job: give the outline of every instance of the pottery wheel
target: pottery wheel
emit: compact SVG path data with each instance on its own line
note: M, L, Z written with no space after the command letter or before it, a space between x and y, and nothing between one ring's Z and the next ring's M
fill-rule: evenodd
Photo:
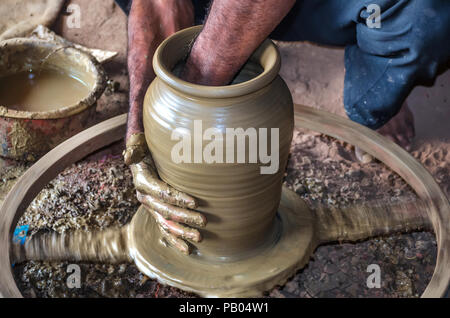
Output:
M279 240L272 248L262 252L258 263L254 262L247 266L243 265L232 276L232 267L225 276L216 268L226 266L231 268L232 264L209 264L205 271L205 263L189 261L178 254L169 260L156 252L164 246L155 240L154 245L148 235L152 234L150 217L141 209L132 221L132 227L136 228L128 232L131 251L135 256L138 267L148 275L178 286L186 285L186 289L195 290L202 295L214 295L220 279L225 288L221 295L243 296L258 291L267 289L266 286L273 286L275 279L281 284L299 268L307 262L317 239L309 211L302 206L296 206L302 202L290 197L291 192L284 190L279 211L279 223L281 227L292 217L298 224L283 230ZM294 110L296 127L302 127L317 131L357 146L383 162L400 175L415 191L421 199L430 204L427 214L436 235L438 250L435 271L422 297L441 297L446 293L450 278L450 213L450 205L447 198L429 172L403 149L371 130L336 115L296 104ZM62 170L93 152L123 138L126 130L126 115L122 115L106 121L82 132L53 149L26 172L11 190L0 209L0 297L22 297L14 279L11 266L12 261L10 253L13 233L18 221L27 207L46 184L58 175ZM296 253L297 262L282 267L272 266L274 255L287 256L286 251L282 249L283 236L286 243L296 243L290 246L289 255ZM136 244L133 236L139 228L146 228L145 237L141 238L141 246ZM183 283L174 280L181 271L188 274ZM164 274L159 271L162 264L165 269ZM248 288L242 288L244 279ZM300 235L292 240L290 236ZM239 273L247 275L242 277Z
M253 255L236 261L224 262L213 262L196 255L185 255L172 248L165 247L161 234L154 219L145 207L141 206L132 220L129 235L129 246L131 255L140 271L149 277L157 279L162 283L193 292L205 297L254 297L278 284L282 284L298 270L307 263L315 247L313 218L310 211L304 202L295 192L283 187L281 201L275 220L275 233L272 242Z

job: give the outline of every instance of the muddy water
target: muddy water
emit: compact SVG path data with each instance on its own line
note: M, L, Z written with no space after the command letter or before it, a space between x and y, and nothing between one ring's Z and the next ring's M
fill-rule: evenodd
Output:
M55 70L45 69L28 72L23 72L0 78L0 105L13 109L24 111L39 112L55 110L64 107L75 105L89 95L90 89L88 85L74 75Z

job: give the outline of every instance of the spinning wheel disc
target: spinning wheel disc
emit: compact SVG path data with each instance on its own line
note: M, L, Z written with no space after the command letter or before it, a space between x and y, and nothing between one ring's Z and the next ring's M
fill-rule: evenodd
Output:
M447 198L428 171L410 155L397 145L371 130L342 117L301 105L295 105L295 127L311 129L344 141L359 147L384 163L403 178L415 191L422 200L429 203L429 208L427 212L437 238L438 252L436 266L433 276L422 297L442 297L447 290L450 278L450 205ZM13 232L19 219L23 214L28 206L45 185L67 167L95 151L123 138L126 127L126 115L122 115L106 121L82 132L63 143L51 151L28 170L19 180L7 196L0 210L0 281L0 297L22 297L13 277L10 252ZM304 257L309 256L311 244L306 243L310 239L315 239L312 232L305 239L304 248ZM138 265L140 261L137 250L130 252L135 253ZM260 281L262 287L267 282ZM296 264L300 267L302 262ZM286 273L286 279L290 276ZM258 280L254 280L256 286Z
M314 222L311 212L302 199L294 192L284 187L278 212L274 222L274 228L270 243L258 250L254 254L240 260L228 262L212 262L197 255L185 255L172 248L168 248L162 244L160 231L151 215L142 205L132 220L129 234L131 255L140 271L146 275L166 284L185 290L193 292L205 297L255 297L278 284L282 284L298 270L307 263L318 242L314 236Z

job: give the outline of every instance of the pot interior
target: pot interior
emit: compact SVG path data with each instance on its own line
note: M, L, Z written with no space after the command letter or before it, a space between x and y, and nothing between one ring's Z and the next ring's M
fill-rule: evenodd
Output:
M180 79L180 71L190 51L193 42L202 29L202 26L195 26L178 32L167 39L159 46L155 54L153 61L154 70L159 79L178 91L190 95L208 98L225 98L241 96L252 93L270 84L278 75L281 65L281 60L279 52L275 44L269 39L265 40L253 54L238 74L230 85L222 86L211 86L199 85L187 82Z
M234 85L247 82L255 78L264 72L264 69L259 62L253 59L249 59L247 62L235 76L232 81L229 85ZM186 61L185 59L178 62L172 71L172 74L178 78L180 78Z

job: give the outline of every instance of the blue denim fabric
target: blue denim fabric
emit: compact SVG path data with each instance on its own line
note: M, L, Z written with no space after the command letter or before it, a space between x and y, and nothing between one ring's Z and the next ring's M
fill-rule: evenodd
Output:
M129 15L130 10L131 6L132 0L115 0L115 1L120 8L127 14L125 15Z
M346 73L344 87L344 103L349 119L374 129L381 127L397 114L406 98L416 85L432 85L439 73L449 67L450 55L450 0L298 0L293 8L271 35L273 39L287 41L309 41L321 44L346 47L345 58ZM371 4L377 4L381 9L381 28L370 28L366 21L371 14L366 7ZM193 0L196 17L196 24L202 24L211 0ZM122 2L131 2L131 0L115 0Z
M272 38L290 41L309 41L321 44L342 46L346 46L345 59L346 73L344 87L344 103L348 116L354 121L374 129L381 127L397 114L406 98L416 85L432 85L439 73L449 67L450 55L450 0L303 0L297 2L294 8L272 34ZM369 4L377 4L381 9L381 28L370 28L366 20L372 14L366 10Z
M205 16L206 16L207 10L211 1L212 0L192 0L194 6L195 12L195 23L196 25L203 24ZM120 8L121 8L128 16L130 11L131 7L132 0L115 0L115 1Z

